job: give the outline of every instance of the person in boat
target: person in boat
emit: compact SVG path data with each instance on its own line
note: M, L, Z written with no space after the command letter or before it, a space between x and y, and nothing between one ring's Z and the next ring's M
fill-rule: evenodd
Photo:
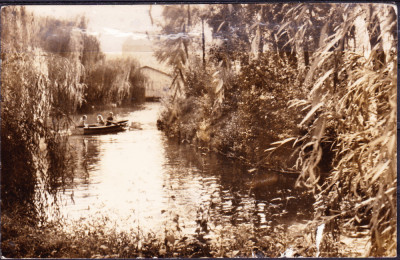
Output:
M104 119L103 119L102 115L98 114L97 119L97 123L102 126L105 125Z
M78 127L85 127L86 121L87 120L87 116L85 115L83 115L80 119L79 124L78 122Z
M107 118L107 123L106 124L107 126L112 124L114 120L113 116L113 112L110 112L108 117Z

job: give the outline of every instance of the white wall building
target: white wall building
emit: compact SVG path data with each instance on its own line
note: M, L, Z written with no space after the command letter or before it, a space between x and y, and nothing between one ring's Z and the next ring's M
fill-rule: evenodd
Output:
M170 86L172 82L172 76L160 70L148 66L144 66L140 68L141 72L146 76L147 76L148 80L145 87L145 95L146 99L159 99L167 96L169 93Z

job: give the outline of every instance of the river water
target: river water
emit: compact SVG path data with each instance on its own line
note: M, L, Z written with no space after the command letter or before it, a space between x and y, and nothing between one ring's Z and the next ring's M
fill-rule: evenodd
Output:
M155 126L161 104L157 103L146 103L142 108L134 111L114 109L117 119L128 119L139 124L142 129L134 129L112 134L87 136L79 135L71 136L70 141L78 156L75 180L60 195L59 212L67 227L73 230L76 223L85 224L101 217L107 225L120 231L139 230L144 233L162 234L168 227L176 226L183 234L192 235L198 232L199 224L203 219L211 226L228 228L233 226L250 225L256 230L268 228L280 224L290 225L310 218L311 205L304 192L293 188L295 179L264 172L262 181L256 179L241 165L228 159L214 154L204 153L192 146L168 139ZM96 115L88 115L93 122Z

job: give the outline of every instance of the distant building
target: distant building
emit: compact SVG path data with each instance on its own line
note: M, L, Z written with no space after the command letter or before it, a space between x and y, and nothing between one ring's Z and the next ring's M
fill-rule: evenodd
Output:
M148 78L148 82L146 83L145 90L145 96L147 100L151 99L156 100L166 96L169 94L169 89L172 82L172 76L162 71L149 66L144 66L140 68L141 72Z

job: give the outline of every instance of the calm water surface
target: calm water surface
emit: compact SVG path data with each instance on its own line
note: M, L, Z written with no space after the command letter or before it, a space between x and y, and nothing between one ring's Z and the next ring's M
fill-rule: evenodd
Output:
M266 173L264 175L265 184L258 187L253 187L254 177L244 168L230 160L216 155L205 154L191 146L168 140L161 131L157 131L156 124L160 103L146 103L142 109L129 112L115 110L118 118L140 123L142 130L134 129L114 134L85 136L72 136L70 141L78 155L78 165L74 182L61 195L60 214L72 230L74 221L84 224L99 218L107 219L105 224L123 231L138 229L144 232L163 233L166 227L178 224L182 232L190 235L195 233L199 220L206 219L210 225L225 227L243 225L251 225L256 229L268 228L280 223L288 224L300 222L310 216L311 202L304 198L302 192L294 189L294 179ZM95 115L89 115L89 120L94 121Z

